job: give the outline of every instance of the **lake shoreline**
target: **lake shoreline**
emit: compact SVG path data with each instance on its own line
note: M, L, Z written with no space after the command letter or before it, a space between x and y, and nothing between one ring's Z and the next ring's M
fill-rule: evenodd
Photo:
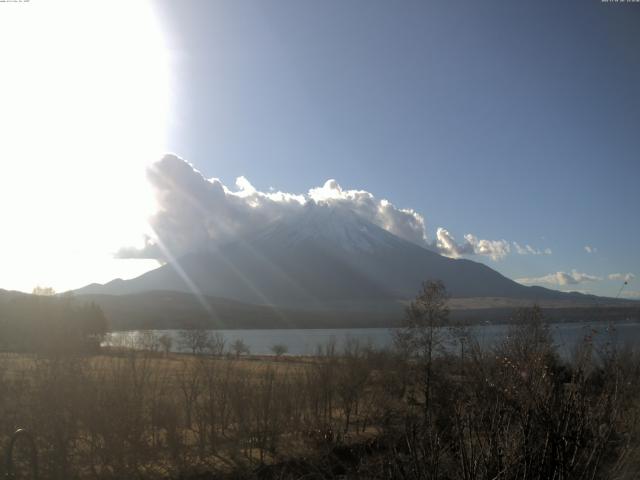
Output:
M339 352L347 343L356 341L362 345L380 349L390 348L393 344L393 327L386 328L287 329L211 329L207 331L214 335L221 335L227 348L234 342L240 340L248 347L250 355L264 355L271 356L274 345L284 345L287 349L287 354L293 356L307 356L316 354L318 348L333 344ZM615 322L569 322L549 324L549 329L555 343L568 354L577 345L587 337L596 337L596 343L615 340L620 345L632 342L640 344L640 322L622 320ZM113 331L103 346L135 348L141 344L152 345L163 335L171 338L171 351L177 353L189 350L181 345L181 329L159 329L157 330L141 330ZM504 340L513 324L485 324L469 326L469 331L482 347L488 347Z

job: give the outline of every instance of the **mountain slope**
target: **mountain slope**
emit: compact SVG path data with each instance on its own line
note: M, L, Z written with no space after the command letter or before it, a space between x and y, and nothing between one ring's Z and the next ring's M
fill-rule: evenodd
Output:
M93 284L79 290L76 294L101 294L122 295L158 290L185 292L227 298L247 303L311 309L350 308L355 310L388 308L415 295L422 281L430 279L442 280L453 297L502 297L527 299L540 301L563 298L581 298L580 294L568 294L537 287L525 287L507 278L483 264L463 259L450 259L404 240L369 222L347 209L310 204L301 214L275 223L247 240L231 243L210 251L192 253L132 280L116 280L104 285Z
M385 327L393 325L398 321L400 312L358 312L337 310L311 311L250 304L209 296L196 297L192 294L173 291L152 291L133 294L118 295L89 294L76 296L79 302L93 302L101 307L109 321L112 330L151 329L214 328L221 329L323 328L360 327Z

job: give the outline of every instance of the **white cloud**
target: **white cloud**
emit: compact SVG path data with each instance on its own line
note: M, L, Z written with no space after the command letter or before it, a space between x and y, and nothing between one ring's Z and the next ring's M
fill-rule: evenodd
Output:
M361 190L343 190L335 179L330 179L321 187L311 189L308 194L308 200L318 204L322 204L346 206L369 221L400 237L420 245L425 245L427 240L426 235L426 225L423 217L412 209L402 209L396 207L386 199L377 200L371 193Z
M543 250L535 248L528 244L526 244L523 246L514 241L512 242L516 252L520 255L551 255L552 251L549 247Z
M471 254L473 250L458 244L453 236L445 228L439 227L436 233L436 239L432 242L430 246L432 249L452 258L458 258L465 254Z
M479 239L471 234L466 234L464 237L467 245L469 245L472 249L473 253L480 255L485 255L489 256L494 260L498 260L503 258L510 253L510 244L505 240L489 240Z
M170 255L178 257L188 252L211 248L236 239L243 238L275 221L300 212L306 204L311 203L348 208L363 218L404 239L454 258L466 255L483 255L498 261L509 254L511 250L509 241L480 239L471 234L464 235L464 243L458 244L453 236L444 228L437 228L435 240L429 241L424 217L414 210L397 207L386 199L379 199L369 192L362 190L344 190L334 178L326 181L323 186L310 189L307 194L291 194L271 189L267 192L258 191L245 177L240 177L235 181L236 190L228 188L217 178L207 179L189 163L174 155L166 155L149 169L148 178L155 192L159 211L150 218L150 225L155 234L154 238L147 238L143 248L122 248L117 255L124 258L135 257L165 259Z
M585 245L584 248L584 249L587 253L592 254L597 253L597 248L589 245Z
M635 299L640 299L640 291L636 290L625 290L627 291L622 291L620 295L624 297Z
M516 281L523 284L547 284L564 286L565 285L573 285L602 280L601 277L579 272L574 269L569 273L561 271L553 273L540 277L519 278Z
M636 276L632 273L613 273L608 275L609 280L630 282L636 278Z
M146 257L164 259L169 255L178 257L186 253L212 247L246 235L286 215L299 211L306 200L304 196L278 192L265 193L256 190L245 177L239 177L236 182L237 191L230 190L218 179L206 179L192 165L173 155L166 155L149 169L148 178L155 191L158 209L149 222L157 238L147 238L143 249L124 248L117 254L122 257Z

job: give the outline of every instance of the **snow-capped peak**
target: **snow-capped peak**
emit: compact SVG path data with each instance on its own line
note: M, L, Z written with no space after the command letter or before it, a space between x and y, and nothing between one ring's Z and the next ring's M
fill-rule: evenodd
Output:
M263 235L270 237L275 237L289 245L310 241L320 243L326 247L337 248L350 252L367 252L372 253L382 247L387 247L395 245L404 241L361 217L350 209L339 206L331 206L319 204L308 204L300 214L271 226Z

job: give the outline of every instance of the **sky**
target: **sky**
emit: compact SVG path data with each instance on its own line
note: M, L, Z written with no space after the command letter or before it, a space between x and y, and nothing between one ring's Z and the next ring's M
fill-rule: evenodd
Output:
M639 210L640 128L640 3L588 1L349 1L186 1L50 3L34 0L26 4L0 4L0 53L9 58L0 68L0 100L11 107L0 110L1 214L5 225L0 243L0 288L29 291L38 283L62 291L89 283L134 276L157 265L153 259L126 258L145 250L144 235L153 236L156 184L145 177L145 170L165 152L173 152L208 179L215 178L228 197L270 199L276 192L308 199L331 178L329 194L352 202L359 190L379 209L385 199L390 205L375 221L413 236L419 223L417 242L448 255L472 258L524 283L615 296L627 279L622 295L640 298Z

